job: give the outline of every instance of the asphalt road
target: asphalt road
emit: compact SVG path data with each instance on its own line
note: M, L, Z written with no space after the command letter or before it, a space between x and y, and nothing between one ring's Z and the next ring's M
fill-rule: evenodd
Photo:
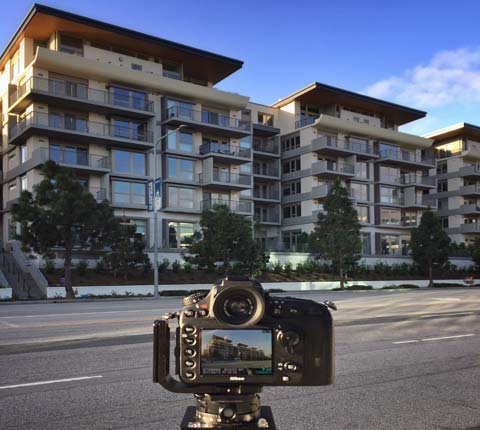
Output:
M330 299L337 302L339 309L334 315L336 322L336 384L328 387L266 388L262 395L262 403L272 406L278 430L349 429L398 430L449 429L480 430L480 289L440 289L429 291L330 293L297 294L316 300ZM0 429L177 429L186 407L193 404L193 396L170 393L151 382L151 322L166 311L178 309L179 299L147 300L126 301L101 301L85 303L0 304Z

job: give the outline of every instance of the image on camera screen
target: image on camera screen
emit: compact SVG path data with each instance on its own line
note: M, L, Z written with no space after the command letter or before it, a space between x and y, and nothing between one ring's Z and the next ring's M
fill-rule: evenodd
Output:
M235 329L233 330L203 330L201 337L201 371L202 375L209 375L242 376L255 375L259 376L272 375L272 330L248 329Z

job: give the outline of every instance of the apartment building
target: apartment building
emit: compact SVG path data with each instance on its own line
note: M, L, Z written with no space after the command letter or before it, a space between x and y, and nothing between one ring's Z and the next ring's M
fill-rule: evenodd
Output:
M16 227L11 221L10 210L24 188L30 190L42 179L37 168L48 159L76 170L79 179L99 201L107 199L118 215L135 224L138 232L144 234L149 248L153 245L153 202L159 205L159 242L162 250L181 250L185 245L185 238L198 228L201 210L225 203L235 212L253 218L255 235L268 249L291 251L301 250L299 239L302 232L310 233L334 178L340 178L347 187L362 224L363 251L365 255L406 255L411 228L417 225L423 210L436 202L428 195L436 189L435 177L428 176L435 164L428 150L435 139L399 132L400 126L425 116L424 112L318 83L311 84L269 106L251 102L248 97L215 89L215 85L242 67L241 61L44 6L35 4L0 56L0 102L3 178L2 241L13 239Z
M2 238L5 242L13 238L16 226L11 223L10 211L23 189L31 190L42 179L37 168L48 159L76 170L79 180L99 200L109 200L117 215L136 225L137 231L146 235L148 246L152 246L153 173L156 167L160 179L155 186L160 202L160 244L163 249L182 249L184 240L197 226L201 210L217 203L226 203L235 212L253 217L252 188L252 129L250 112L246 109L248 97L215 89L214 85L242 67L242 62L237 60L44 6L35 4L0 56L0 102L3 177ZM158 147L156 158L152 155L154 146Z
M436 168L437 188L434 196L438 204L437 214L441 219L444 228L454 242L459 243L471 244L480 233L480 208L479 204L480 192L480 127L466 123L459 123L428 134L425 137L435 140L433 146L437 161Z
M287 250L299 250L299 237L302 232L312 232L319 211L323 210L323 202L334 179L339 178L348 189L362 225L361 234L364 255L379 255L398 256L407 255L411 228L418 224L423 210L435 203L429 196L430 191L435 189L435 178L429 177L429 171L434 168L434 160L428 157L427 149L432 145L433 140L398 131L398 127L425 116L424 112L318 83L314 83L272 104L279 112L282 172L282 220L281 231L283 248Z

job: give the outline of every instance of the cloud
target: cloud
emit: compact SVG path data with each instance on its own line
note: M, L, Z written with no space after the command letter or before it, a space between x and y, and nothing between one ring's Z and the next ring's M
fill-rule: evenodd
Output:
M480 103L480 49L458 49L456 50L447 50L438 52L427 64L420 64L406 71L400 76L393 76L379 81L366 88L364 92L370 96L390 100L420 108L438 108L460 103Z

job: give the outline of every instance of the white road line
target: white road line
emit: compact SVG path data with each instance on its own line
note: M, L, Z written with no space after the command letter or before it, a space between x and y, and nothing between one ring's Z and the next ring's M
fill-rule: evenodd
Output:
M408 340L404 341L398 341L392 343L394 344L401 344L416 343L421 341L419 340Z
M104 376L100 375L95 375L93 376L89 376L73 378L54 380L29 383L13 385L4 386L0 386L0 390L5 389L9 389L23 387L34 386L51 384L58 383L76 381L86 380L91 379L101 378Z
M450 339L466 337L471 337L476 335L474 334L464 334L462 335L446 336L442 337L428 338L420 339L423 341L434 341L439 340Z
M463 300L459 298L447 297L445 298L433 298L433 300L440 301L459 301Z
M93 315L104 314L121 313L142 312L140 313L149 312L156 312L162 314L162 310L167 310L174 309L174 307L163 308L159 308L153 309L145 309L117 311L111 311L89 312L77 312L58 314L44 314L30 315L26 315L6 316L0 317L0 319L7 319L30 318L55 317L60 316L74 316Z
M422 315L419 317L424 318L428 318L446 316L455 316L470 315L475 313L473 312L457 312L453 313L444 313L436 314Z

